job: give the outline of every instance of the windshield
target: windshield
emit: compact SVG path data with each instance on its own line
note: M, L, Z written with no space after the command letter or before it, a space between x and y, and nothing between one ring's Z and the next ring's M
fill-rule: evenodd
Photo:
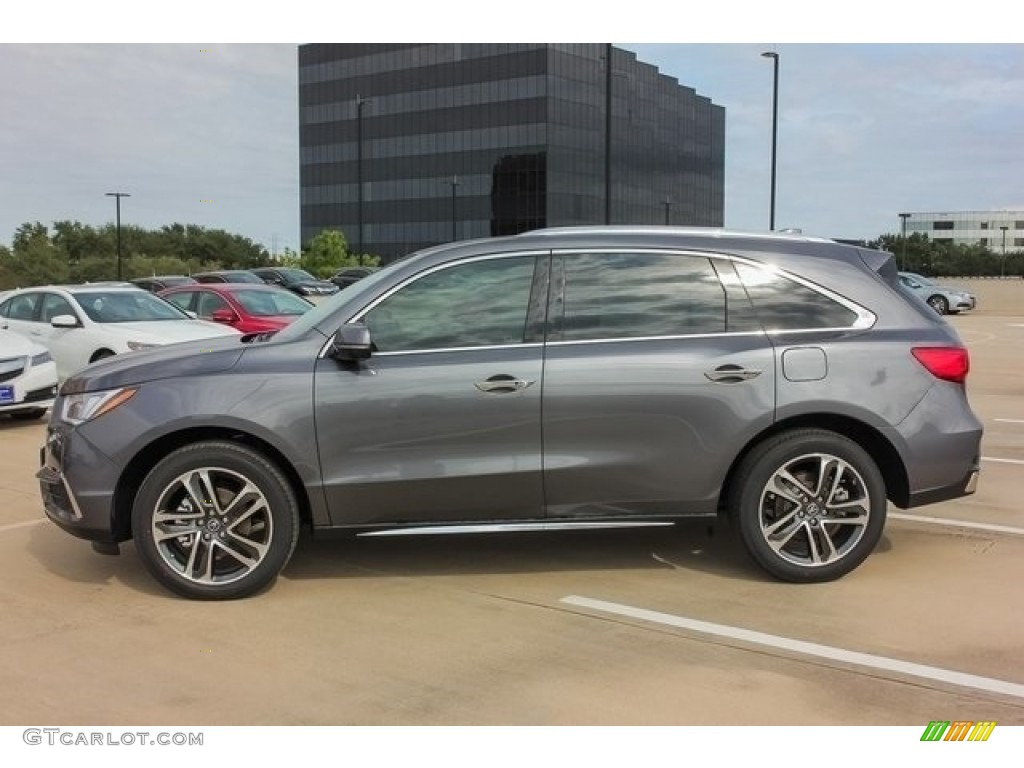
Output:
M285 315L296 316L304 314L313 308L312 304L287 291L267 291L247 289L233 291L233 296L248 314L261 317Z
M110 292L92 291L73 294L76 301L92 322L103 323L113 323L173 320L177 321L190 319L187 315L166 301L148 292L140 290Z

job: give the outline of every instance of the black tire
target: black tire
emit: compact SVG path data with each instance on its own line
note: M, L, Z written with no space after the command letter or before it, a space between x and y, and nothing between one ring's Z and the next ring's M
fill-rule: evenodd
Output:
M945 297L937 294L928 298L927 302L938 314L943 315L949 314L949 304Z
M860 445L839 434L825 430L807 429L784 432L755 447L738 468L730 497L729 510L750 555L769 573L782 580L805 583L831 581L848 573L861 564L876 547L884 527L887 505L885 484L877 465Z
M135 499L131 518L136 546L148 570L163 586L184 597L207 600L232 599L249 596L269 585L286 565L296 546L300 528L298 504L289 483L277 466L257 451L237 443L208 440L182 447L161 460L146 476Z
M31 409L16 411L9 414L13 419L26 421L33 420L43 417L46 412L46 408L35 408Z

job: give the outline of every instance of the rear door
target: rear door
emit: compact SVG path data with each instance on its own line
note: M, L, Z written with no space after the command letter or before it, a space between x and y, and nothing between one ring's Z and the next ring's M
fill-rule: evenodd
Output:
M545 351L543 414L544 474L547 511L550 517L648 515L715 512L721 483L733 459L749 438L772 423L775 404L775 369L773 348L753 316L750 304L727 260L700 254L662 251L558 252L553 258L549 333Z

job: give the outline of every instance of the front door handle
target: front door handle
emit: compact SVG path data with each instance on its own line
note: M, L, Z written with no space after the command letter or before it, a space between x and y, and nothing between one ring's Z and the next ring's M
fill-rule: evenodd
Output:
M708 371L704 373L705 377L711 381L717 383L723 383L727 384L738 383L755 378L763 372L757 369L747 369L741 366L732 364L728 364L720 366L712 371Z
M504 393L510 393L522 390L534 384L534 380L523 379L514 377L506 374L500 374L489 377L485 380L476 382L475 387L482 392L499 394Z

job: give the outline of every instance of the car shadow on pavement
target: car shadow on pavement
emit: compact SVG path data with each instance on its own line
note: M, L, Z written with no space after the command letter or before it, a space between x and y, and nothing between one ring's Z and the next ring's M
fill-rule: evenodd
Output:
M528 574L580 571L653 570L673 569L699 571L725 578L749 581L772 581L750 559L728 525L709 519L687 520L670 527L631 528L524 533L507 533L333 538L304 535L283 575L291 580L339 578Z
M102 586L117 582L134 591L162 597L174 597L150 576L136 553L132 542L121 543L121 554L117 556L102 555L94 552L87 541L71 537L56 528L52 523L45 522L32 528L27 549L30 555L49 572L62 579L78 583Z

